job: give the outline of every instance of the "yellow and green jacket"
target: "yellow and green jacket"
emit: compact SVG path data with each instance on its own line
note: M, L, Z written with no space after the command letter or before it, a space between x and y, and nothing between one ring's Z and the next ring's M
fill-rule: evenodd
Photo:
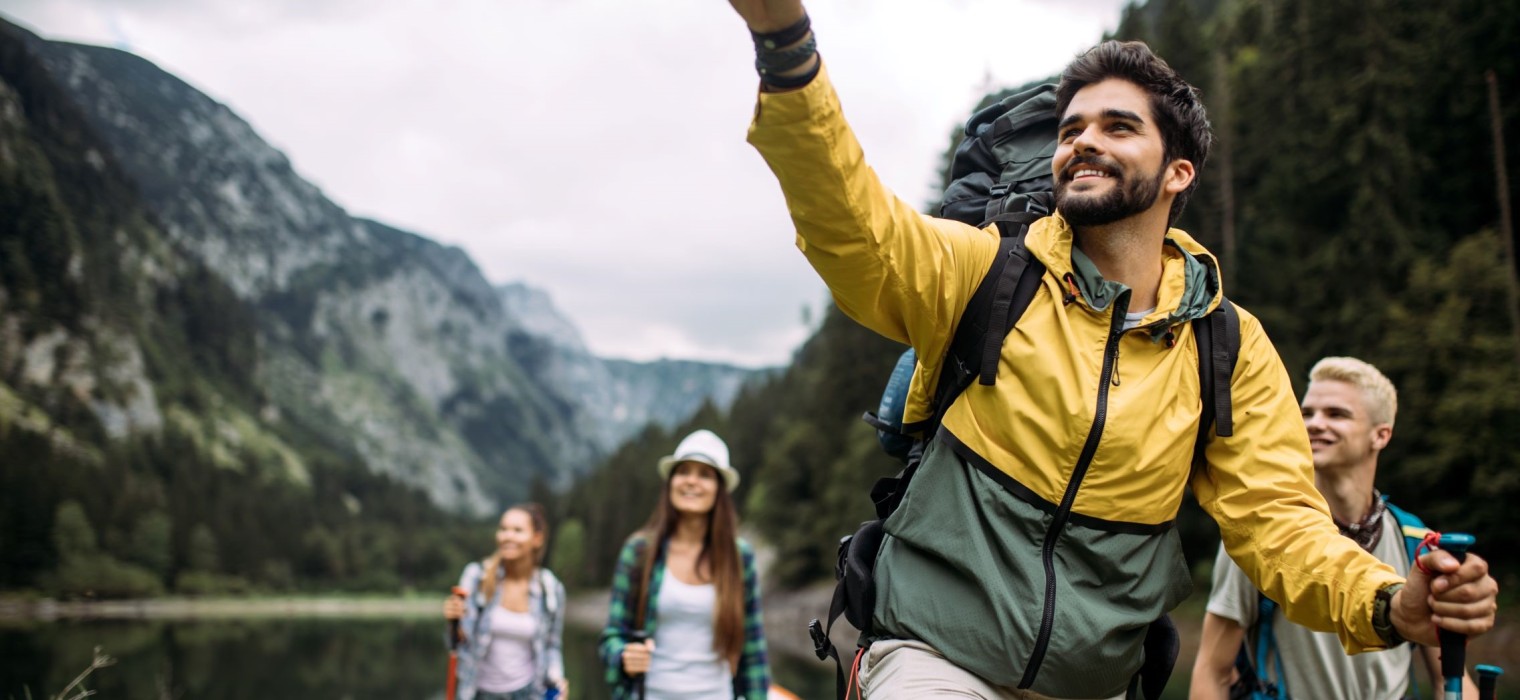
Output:
M899 509L889 519L877 563L875 625L885 635L923 640L952 661L994 683L1061 697L1110 697L1122 693L1139 667L1145 627L1189 595L1190 578L1173 523L1187 485L1219 525L1226 550L1256 584L1301 625L1338 634L1348 653L1383 648L1370 623L1375 590L1403 578L1338 533L1313 482L1310 448L1289 377L1256 317L1240 309L1241 348L1232 379L1234 434L1209 440L1204 469L1190 470L1201 407L1197 350L1189 322L1217 307L1222 295L1212 255L1180 229L1169 230L1157 307L1134 329L1121 332L1130 290L1103 278L1073 244L1073 230L1056 214L1033 224L1026 243L1046 269L1039 291L1004 343L996 385L972 384L948 411ZM920 359L903 422L921 421L959 316L993 260L998 233L922 214L887 190L866 163L825 71L802 90L761 94L748 136L780 181L802 250L846 314L882 335L912 345Z

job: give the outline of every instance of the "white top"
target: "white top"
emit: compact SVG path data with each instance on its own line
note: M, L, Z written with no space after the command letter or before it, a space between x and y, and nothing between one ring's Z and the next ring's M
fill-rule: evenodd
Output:
M491 640L484 662L480 667L477 679L477 689L493 693L509 693L525 687L534 680L534 666L532 642L537 623L532 612L514 612L497 605L489 613Z
M655 645L646 682L646 700L729 700L733 697L732 674L727 661L720 658L713 648L714 639L713 630L716 593L714 584L694 585L683 583L668 571L663 577L658 596L657 628L654 637Z
M1372 700L1396 700L1404 697L1410 678L1412 655L1409 643L1386 651L1348 656L1335 634L1313 631L1287 620L1280 606L1274 614L1273 628L1282 661L1288 692L1294 698L1350 698ZM1207 607L1208 612L1233 620L1250 630L1258 616L1257 590L1244 573L1221 548L1216 559L1212 589ZM1403 576L1408 576L1409 565L1403 536L1392 513L1384 512L1382 536L1372 553ZM1253 659L1256 651L1254 634L1247 634L1247 644ZM1274 663L1264 676L1276 683L1277 672ZM1425 694L1432 688L1422 687Z
M1126 331L1138 327L1143 319L1148 315L1156 310L1154 306L1150 309L1137 311L1127 312L1121 331Z

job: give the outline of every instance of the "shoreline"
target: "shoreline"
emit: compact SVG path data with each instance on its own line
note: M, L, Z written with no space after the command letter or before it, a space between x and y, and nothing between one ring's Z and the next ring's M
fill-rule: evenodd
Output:
M102 601L60 601L49 599L0 598L0 628L74 621L187 621L207 619L268 619L291 618L340 619L418 619L441 618L442 597L403 595L385 597L372 595L332 596L313 595L259 598L166 598ZM806 630L808 620L826 616L834 584L823 583L797 590L775 591L764 598L764 615L767 643L773 653L805 658L815 658ZM1520 626L1501 619L1493 630L1469 642L1469 658L1506 666L1520 665ZM566 623L582 629L599 630L605 623L609 598L606 589L581 591L570 595L566 610ZM1181 658L1192 658L1197 648L1202 609L1172 614L1181 635ZM841 652L854 649L856 632L842 616L836 623L830 638Z
M50 599L22 600L0 599L0 623L53 622L75 620L176 620L281 617L353 618L403 618L441 616L442 598L406 597L342 597L293 596L260 598L159 598L126 600L62 601Z
M19 626L76 621L182 621L249 618L254 619L306 618L351 619L418 619L441 618L442 597L402 596L310 596L275 597L155 598L150 599L66 601L46 599L0 598L0 626ZM793 591L778 591L764 598L764 619L768 645L774 652L809 658L815 657L806 629L808 619L825 617L834 586L831 582ZM573 592L567 601L566 624L598 632L605 623L609 601L607 589ZM831 636L838 649L853 649L857 632L841 616Z

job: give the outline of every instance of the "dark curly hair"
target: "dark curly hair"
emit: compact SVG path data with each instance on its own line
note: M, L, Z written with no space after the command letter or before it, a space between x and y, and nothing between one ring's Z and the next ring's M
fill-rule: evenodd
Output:
M1057 90L1057 113L1064 115L1076 93L1085 87L1110 78L1122 79L1138 85L1149 95L1153 116L1160 130L1166 163L1181 159L1189 160L1195 168L1195 178L1188 188L1174 199L1169 214L1169 221L1176 221L1197 185L1212 143L1212 129L1198 92L1143 42L1110 40L1096 45L1073 60L1063 71Z

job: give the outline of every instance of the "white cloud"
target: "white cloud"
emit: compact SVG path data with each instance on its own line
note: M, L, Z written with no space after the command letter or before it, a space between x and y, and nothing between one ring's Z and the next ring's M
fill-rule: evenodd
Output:
M721 0L443 0L435 3L343 0L240 2L229 0L13 0L7 14L47 37L128 47L234 108L336 202L353 212L464 247L494 282L521 281L547 289L600 354L637 359L671 356L765 364L784 363L806 334L799 309L820 304L827 294L795 249L779 191L763 162L744 141L756 87L749 41L742 23ZM1054 3L1049 0L836 0L810 3L822 51L865 150L885 182L914 204L927 198L949 135L987 88L1050 75L1117 23L1123 0Z

